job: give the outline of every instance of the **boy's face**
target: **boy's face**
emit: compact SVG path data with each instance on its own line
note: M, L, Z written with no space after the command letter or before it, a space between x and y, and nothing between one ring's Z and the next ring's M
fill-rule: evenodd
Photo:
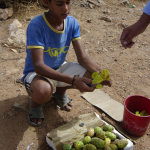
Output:
M43 0L45 7L46 5L49 9L51 14L52 15L62 20L63 19L65 19L69 14L71 6L71 0L51 0L51 2L50 2L47 0Z

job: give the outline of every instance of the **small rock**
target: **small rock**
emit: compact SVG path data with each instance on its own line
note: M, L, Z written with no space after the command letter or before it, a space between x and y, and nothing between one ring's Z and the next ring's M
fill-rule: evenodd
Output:
M126 5L130 3L129 2L128 0L125 0L121 2L122 5Z
M102 112L102 117L106 117L107 116L103 113Z
M14 113L10 111L7 113L7 114L12 117L12 115L13 117L15 113Z
M18 103L14 103L13 106L13 108L19 110L23 111L28 112L28 110L26 110L26 108L22 106L20 106L22 105Z
M126 28L128 26L124 23L120 23L117 25L123 28Z
M80 123L79 126L82 127L86 124L83 123Z
M111 18L107 17L102 17L99 19L106 21L107 22L111 22Z

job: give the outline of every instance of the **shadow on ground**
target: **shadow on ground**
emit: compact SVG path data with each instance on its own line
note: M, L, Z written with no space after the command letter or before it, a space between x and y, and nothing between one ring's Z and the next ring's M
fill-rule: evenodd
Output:
M39 127L33 127L28 124L28 118L29 102L30 100L28 96L22 95L17 97L6 99L2 101L0 101L0 147L1 150L8 150L19 149L26 150L28 145L32 143L34 143L32 147L32 149L41 150L51 150L51 148L47 145L46 140L46 134L53 129L66 123L63 119L59 114L57 109L56 108L56 104L53 98L48 103L43 106L43 110L45 115L45 124ZM19 107L14 107L14 103L19 105ZM23 143L22 141L27 141Z

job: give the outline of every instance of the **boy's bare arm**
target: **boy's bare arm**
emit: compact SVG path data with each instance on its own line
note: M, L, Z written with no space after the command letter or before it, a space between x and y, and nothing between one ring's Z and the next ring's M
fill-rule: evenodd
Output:
M99 72L103 71L102 70L102 68L95 63L92 59L93 58L91 58L86 54L82 45L81 40L79 40L71 42L73 43L73 47L74 47L77 58L79 63L86 69L90 72L92 73L96 71Z
M63 82L70 84L72 84L72 81L73 77L71 76L65 75L56 71L48 66L44 64L43 55L43 50L41 49L31 49L31 52L33 64L35 72L39 75L44 76L48 78Z
M43 50L41 49L32 49L31 52L33 64L35 71L38 75L44 76L51 79L63 82L70 84L72 84L73 76L69 76L58 72L48 66L44 64L43 57ZM91 92L95 89L94 88L90 88L85 84L87 83L91 83L91 80L83 77L76 77L74 83L75 86L79 91L84 92Z
M92 59L93 58L91 58L85 53L84 49L80 40L75 41L71 42L73 43L73 46L75 50L75 52L77 56L78 62L86 69L90 72L91 72L91 75L93 72L97 72L96 71L100 73L102 71L102 67L98 66ZM111 80L107 81L102 82L103 85L109 85L107 86L111 87Z

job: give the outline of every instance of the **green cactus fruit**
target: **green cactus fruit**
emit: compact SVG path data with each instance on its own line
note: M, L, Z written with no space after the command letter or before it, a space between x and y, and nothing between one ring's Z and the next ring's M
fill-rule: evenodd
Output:
M63 150L71 150L71 145L69 144L64 144L63 146Z
M113 144L111 144L109 145L112 150L118 150L118 149L117 145Z
M73 150L77 150L74 148L70 149ZM85 150L86 150L86 149L85 148Z
M112 150L109 145L105 145L104 148L104 150Z
M109 125L105 125L104 127L103 125L103 130L106 131L112 132L114 130L113 126Z
M97 148L92 144L87 144L86 146L86 150L97 150Z
M84 145L85 145L91 142L91 137L90 136L86 136L83 140Z
M122 140L118 140L117 144L118 148L125 148L128 144L128 140L126 139L120 139Z
M80 150L80 148L84 148L84 143L81 141L77 141L74 143L74 147L78 150Z
M111 139L109 138L105 138L104 143L108 145L110 145L111 141Z
M102 139L95 137L93 137L91 141L92 144L98 148L104 148L104 141Z
M102 131L102 128L100 127L95 127L94 130L95 134L99 132L100 131Z
M110 140L115 140L116 139L116 135L114 133L107 131L106 132L106 137L112 139Z
M121 140L116 138L114 141L111 141L111 144L117 144L118 140Z
M98 131L100 132L96 133L96 137L97 137L104 140L106 137L105 133L102 129L102 131Z
M87 132L87 136L93 137L94 135L94 128L90 128Z

